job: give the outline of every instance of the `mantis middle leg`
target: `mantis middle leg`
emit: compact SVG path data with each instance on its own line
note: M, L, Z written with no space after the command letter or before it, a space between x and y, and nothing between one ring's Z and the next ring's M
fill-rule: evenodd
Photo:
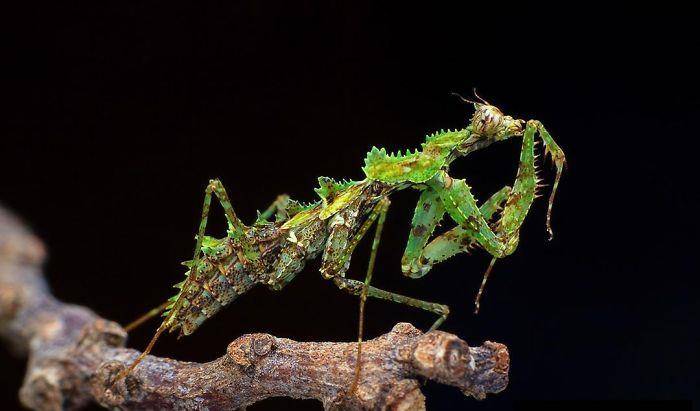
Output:
M360 307L358 331L358 352L354 379L349 390L350 394L356 389L361 369L361 354L364 324L364 308L367 297L373 297L396 302L430 311L440 316L432 326L431 330L435 329L446 319L449 312L449 307L439 304L431 303L382 290L369 285L372 278L376 260L376 256L383 226L389 205L389 200L385 198L375 207L366 220L352 238L348 239L347 244L342 253L337 255L331 252L324 253L324 267L334 267L340 271L332 271L326 270L322 271L325 278L332 279L337 286L353 295L360 297ZM376 220L377 224L370 257L364 282L346 278L344 276L348 261L350 256L359 242L369 230ZM345 233L344 225L336 227L342 239ZM331 239L335 236L331 234Z
M281 194L276 198L270 206L258 215L257 222L268 222L271 217L275 216L278 221L286 221L289 217L287 210L290 200L289 195L285 194Z
M378 229L373 243L370 261L366 275L365 282L344 278L345 270L332 274L328 272L324 273L324 277L328 279L332 279L338 288L356 296L367 295L363 298L371 297L394 302L418 308L438 315L439 317L433 324L429 330L433 330L443 323L449 314L449 309L446 305L429 302L405 296L373 287L369 283L372 277L374 266L373 262L377 251L382 227L378 225ZM380 203L370 215L355 235L349 241L344 254L339 256L332 256L339 261L334 264L326 262L329 266L344 267L350 255L355 247L364 236L375 221L382 215L379 221L383 223L388 205L388 199L385 206ZM324 255L324 259L328 258L328 255Z

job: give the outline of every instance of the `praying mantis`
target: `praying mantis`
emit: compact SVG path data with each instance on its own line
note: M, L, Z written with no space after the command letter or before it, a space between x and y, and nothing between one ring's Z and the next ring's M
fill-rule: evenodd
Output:
M365 303L369 297L396 302L425 310L439 316L429 330L437 329L451 312L446 305L425 301L376 288L371 285L381 233L393 193L410 188L420 191L401 265L402 274L412 278L425 276L434 265L476 247L484 249L492 257L475 298L475 312L479 310L482 293L495 262L513 253L517 248L520 229L536 197L540 181L536 172L535 138L539 137L556 167L556 175L547 207L546 229L552 239L551 216L553 202L566 159L563 151L539 121L514 119L475 94L477 101L460 98L475 108L467 127L459 130L444 130L428 135L418 151L390 154L374 146L366 156L363 171L366 178L360 181L339 181L320 176L316 192L320 199L307 205L281 194L249 227L239 219L223 185L218 179L211 180L206 188L193 259L182 263L188 267L184 280L174 286L180 291L165 303L127 326L129 330L163 311L164 319L144 351L115 381L128 375L151 350L163 332L180 330L180 335L190 335L207 319L256 285L264 285L273 290L280 290L295 278L309 260L321 257L321 275L342 290L360 298L357 354L355 377L348 392L354 393L360 378ZM466 181L449 176L448 167L452 162L473 152L514 137L523 138L518 169L513 186L505 186L479 205ZM374 224L376 226L364 282L347 277L352 253ZM205 235L212 197L221 203L228 225L227 235L221 239ZM433 236L434 229L446 215L457 225L443 234Z

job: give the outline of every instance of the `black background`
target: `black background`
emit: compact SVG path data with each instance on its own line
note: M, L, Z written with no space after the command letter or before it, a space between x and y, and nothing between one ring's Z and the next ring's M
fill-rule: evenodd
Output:
M181 6L165 3L144 5L36 7L9 15L9 45L3 53L4 76L0 172L0 200L26 218L51 249L47 277L55 294L63 300L89 306L103 316L124 323L167 298L184 271L178 262L190 258L204 189L209 178L221 177L240 216L249 221L280 192L311 201L317 175L360 179L363 155L373 144L393 150L417 147L427 131L464 126L472 110L448 95L453 91L469 94L472 88L511 115L542 120L565 150L569 162L554 210L555 241L547 242L544 229L545 199L538 200L523 228L518 252L496 266L479 316L472 315L472 300L489 259L483 251L454 258L418 281L401 277L399 264L417 194L406 190L393 198L374 285L450 305L453 313L442 328L476 345L487 339L508 344L512 358L511 381L506 391L480 402L464 397L458 390L430 383L425 388L429 408L503 409L528 399L692 399L697 397L697 190L695 182L698 103L695 56L700 45L692 27L674 17L596 14L574 9L560 15L521 14L497 4L482 10L401 10L363 5L271 5ZM357 302L320 277L314 262L280 293L257 287L186 339L162 338L153 353L185 360L206 361L221 355L229 341L244 333L262 331L299 340L354 340ZM466 178L481 200L514 178L520 144L512 140L454 163L450 174ZM417 310L371 300L368 304L367 337L379 335L401 320L426 328L434 318ZM25 363L0 347L0 403L15 405ZM318 403L273 399L249 408L257 410L291 407L321 409ZM131 335L129 345L143 348L157 324L151 323ZM367 243L356 252L350 276L361 278L368 252ZM217 208L210 233L224 233L223 217ZM545 176L551 183L552 167L547 164Z

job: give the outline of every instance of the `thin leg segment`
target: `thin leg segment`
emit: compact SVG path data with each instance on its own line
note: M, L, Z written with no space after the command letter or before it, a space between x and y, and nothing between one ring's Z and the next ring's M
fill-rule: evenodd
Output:
M269 219L274 216L276 217L277 221L283 221L288 220L289 216L287 212L287 208L290 201L289 195L285 194L280 194L275 200L268 208L258 215L257 222L269 222Z
M439 327L448 316L450 311L448 306L441 304L429 302L387 291L371 286L367 286L367 296L406 305L424 310L436 314L440 316L429 329L431 331ZM339 288L353 295L360 296L364 289L364 283L356 280L342 277L336 277L332 279Z
M364 327L364 315L369 285L371 281L376 261L376 257L383 227L390 202L388 198L384 198L377 206L379 215L373 241L363 289L360 295L359 317L358 326L358 335L357 358L354 378L349 391L352 394L355 390L359 380L361 369L362 344Z
M172 303L170 300L167 300L159 306L152 309L124 327L125 331L130 332L137 328L144 323L154 317L157 316L168 308Z
M469 187L464 180L453 179L445 172L438 173L429 183L435 189L449 214L460 226L464 231L464 236L474 239L479 245L496 258L502 258L512 253L517 246L519 230L535 197L535 191L537 184L535 172L534 137L537 127L533 122L528 122L523 138L519 169L516 179L501 216L494 231L479 209Z

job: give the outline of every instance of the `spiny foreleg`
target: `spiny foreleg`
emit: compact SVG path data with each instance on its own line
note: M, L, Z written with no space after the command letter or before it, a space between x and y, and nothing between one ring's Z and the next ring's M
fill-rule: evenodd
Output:
M408 240L404 254L401 261L402 272L406 275L412 278L419 278L425 275L430 269L430 265L424 264L422 257L425 247L435 228L443 217L445 210L437 192L431 188L425 188L422 192L415 209L412 221Z
M444 208L437 192L429 187L423 191L415 211L407 246L402 259L402 270L405 275L414 278L418 278L428 273L434 264L440 263L461 252L467 252L476 245L469 238L462 227L458 226L436 237L428 243L429 238L437 224L444 214ZM485 202L481 205L479 209L484 218L488 221L501 209L511 191L510 187L506 186L494 194Z
M539 131L548 147L555 152L563 167L563 154L539 122L530 120L527 124L524 132L518 171L513 187L508 196L500 218L493 226L489 225L486 217L476 206L476 201L465 181L452 179L446 172L439 173L430 184L438 193L448 213L460 226L458 236L445 243L453 247L458 243L469 245L477 243L494 257L485 273L475 301L476 313L479 309L480 298L496 260L515 252L519 238L519 231L536 196L538 181L536 170L534 147L535 134Z
M551 219L552 207L563 169L566 163L565 155L563 151L540 122L536 120L531 120L528 124L536 127L540 136L544 142L545 148L545 155L550 154L557 170L554 183L552 189L548 202L548 205L546 221L546 228L551 240L553 237L553 232L551 226Z
M522 145L518 170L513 187L502 212L501 216L496 225L497 237L506 245L512 242L514 237L516 244L512 244L512 249L508 249L507 255L513 252L517 243L517 236L522 225L536 196L538 181L536 173L535 154L535 134L537 130L537 126L533 121L529 121L523 134ZM503 256L491 253L495 258L500 258Z
M430 185L438 194L448 213L459 225L459 231L445 233L437 244L433 252L459 248L458 244L468 247L475 243L494 256L485 273L475 303L477 313L479 308L479 299L496 260L509 255L515 251L519 238L519 230L534 200L537 186L534 147L534 137L538 127L532 122L528 122L523 138L519 167L515 182L507 197L506 204L494 229L488 222L489 217L485 216L478 207L469 187L464 180L453 179L444 171L440 172L431 180ZM437 246L444 240L442 247ZM438 259L443 256L437 254ZM456 237L450 236L457 233Z

